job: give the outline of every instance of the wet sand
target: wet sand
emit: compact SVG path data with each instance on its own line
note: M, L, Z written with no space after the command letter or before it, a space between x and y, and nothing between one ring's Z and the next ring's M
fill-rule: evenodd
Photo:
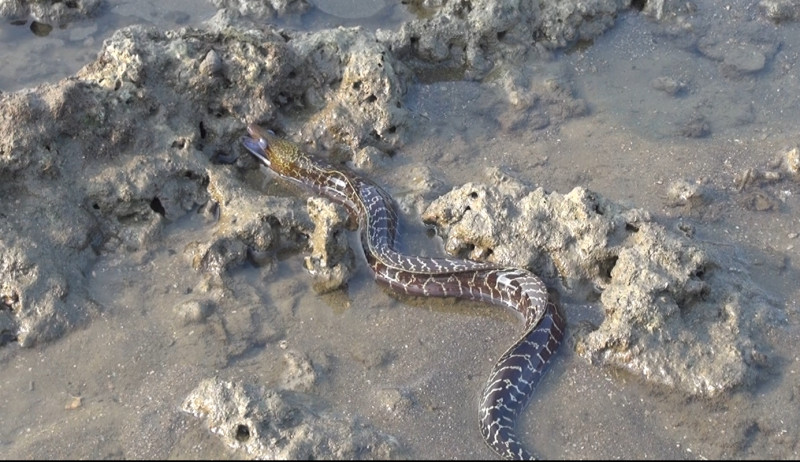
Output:
M792 347L800 338L798 311L798 183L780 163L798 142L798 84L794 68L800 48L800 27L794 21L772 23L756 5L743 1L729 9L720 4L700 5L692 17L704 39L688 45L678 26L630 11L620 14L613 27L589 43L550 53L549 59L525 64L539 82L551 78L567 84L587 106L585 115L561 118L548 112L549 124L520 116L492 81L447 80L412 84L404 100L414 119L406 142L374 166L369 175L402 204L409 248L443 254L440 238L430 238L418 215L431 200L467 182L489 182L486 171L498 166L524 184L566 194L576 186L586 187L617 203L646 210L668 230L692 229L692 239L730 257L732 272L744 272L774 305L751 325L758 352L766 352L745 384L715 397L699 397L647 381L633 373L590 363L574 352L572 335L561 349L520 424L525 443L541 458L794 458L798 457L797 355ZM271 388L286 387L287 351L299 351L313 366L313 384L307 391L327 413L360 423L399 441L391 457L468 459L493 457L477 432L477 396L494 362L520 332L516 317L480 304L398 297L377 287L361 259L345 289L318 296L303 265L304 248L290 248L262 267L245 261L226 270L222 289L190 261L192 242L213 242L218 229L213 216L194 211L178 218L162 220L142 247L100 252L86 276L88 298L101 307L61 337L26 348L11 340L0 347L0 446L7 458L240 458L248 455L231 449L200 420L180 408L201 380L212 377ZM571 331L604 316L599 301L561 294ZM18 90L22 82L52 75L50 83L77 72L72 66L49 66L22 78L19 67L7 77L3 93ZM305 210L305 195L254 170L250 180ZM751 60L724 62L730 41L770 49L763 68ZM669 189L679 180L703 187L703 201L677 201ZM75 46L76 60L99 51L98 38ZM432 185L408 179L420 167L436 180ZM187 302L213 300L209 311L192 312ZM101 30L122 25L100 12L97 21ZM221 169L239 182L235 168L218 163L207 168ZM190 14L181 24L198 24L205 16ZM280 20L297 26L300 21L284 17ZM31 49L42 46L28 37ZM35 210L32 199L23 210Z

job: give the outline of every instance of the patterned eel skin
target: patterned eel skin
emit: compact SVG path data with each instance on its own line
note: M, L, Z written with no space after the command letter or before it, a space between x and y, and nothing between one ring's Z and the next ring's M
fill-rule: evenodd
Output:
M524 269L500 267L492 263L450 258L427 258L402 254L398 250L397 212L393 200L383 189L347 169L330 165L303 152L298 146L254 125L248 125L249 137L242 137L242 143L251 154L280 176L309 188L318 194L343 205L361 229L361 242L367 262L373 271L376 281L398 292L415 296L450 297L480 301L513 309L524 318L525 332L497 361L486 384L479 407L481 432L486 443L500 456L507 459L532 459L532 455L523 446L516 435L515 426L518 417L530 400L535 387L543 375L548 361L560 344L565 330L565 320L556 304L550 302L546 286L536 275Z

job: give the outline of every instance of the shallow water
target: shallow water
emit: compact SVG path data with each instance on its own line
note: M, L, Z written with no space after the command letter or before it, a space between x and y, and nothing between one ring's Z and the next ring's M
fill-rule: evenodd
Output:
M484 181L486 168L499 165L527 184L565 193L579 184L623 204L647 209L668 228L680 221L695 225L697 240L728 249L764 290L779 299L786 319L765 324L764 341L772 347L771 366L750 388L712 400L690 399L627 375L590 365L563 346L520 424L522 437L537 455L550 458L798 458L797 352L790 347L800 342L798 271L800 215L797 183L784 183L779 210L758 212L742 205L733 178L749 168L766 166L798 140L800 82L795 67L800 49L800 27L796 24L771 25L746 2L731 9L706 4L696 13L719 41L779 33L781 44L765 70L735 79L722 75L718 64L635 12L619 17L616 27L586 47L530 66L532 72L568 80L591 107L588 115L555 128L506 130L504 102L490 86L467 82L442 82L414 87L406 99L421 121L413 140L395 155L374 179L399 199L414 193L400 189L407 168L429 165L447 189L471 181ZM341 413L356 415L398 438L413 458L491 458L477 431L477 396L493 363L520 332L515 317L485 306L444 300L399 299L375 286L362 262L347 290L324 296L314 295L300 255L289 255L274 267L236 269L228 299L247 316L260 315L276 332L253 336L264 342L251 344L212 322L195 328L175 324L174 307L190 298L204 280L183 257L187 242L208 239L213 228L197 214L166 225L161 246L138 253L105 256L92 271L91 295L105 309L88 326L46 346L23 350L12 345L0 349L0 450L6 457L157 458L236 458L199 420L179 411L180 403L202 378L213 376L268 385L279 382L282 353L276 339L306 353L323 372L313 391ZM168 14L148 2L116 3L90 20L41 39L22 26L3 26L4 62L17 64L0 68L0 88L7 92L72 74L99 51L102 40L120 26L145 20L161 28L196 24L214 14L211 5L200 2ZM697 216L665 205L667 186L677 179L700 181L718 191L709 212ZM699 114L710 125L710 135L699 139L676 135L686 121ZM653 79L666 75L686 83L685 92L674 97L652 88ZM563 299L564 309L572 322L599 311L582 300ZM408 246L434 250L438 244L411 222ZM392 389L410 396L412 405L400 409L387 405ZM383 17L398 18L404 13L394 10Z
M101 5L92 17L72 22L63 27L55 27L45 36L38 36L33 32L32 19L0 22L0 58L0 91L14 91L44 83L53 82L76 73L79 69L93 60L101 49L103 41L108 38L118 29L133 24L145 24L164 30L182 27L198 26L213 16L218 11L210 1L179 0L166 3L149 0L108 0ZM393 27L413 17L406 7L382 0L370 1L371 7L358 9L353 2L331 2L335 5L323 10L313 8L301 17L288 16L272 18L271 23L310 31L341 26L346 27L359 26L372 30L382 27ZM371 16L363 17L364 12L371 12ZM260 20L252 19L257 24Z

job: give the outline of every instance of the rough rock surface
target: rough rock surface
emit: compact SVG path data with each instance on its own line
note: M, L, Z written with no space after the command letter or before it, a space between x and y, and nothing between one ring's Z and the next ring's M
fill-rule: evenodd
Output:
M583 40L591 40L612 26L617 13L627 6L628 2L620 0L606 0L586 2L568 0L557 2L507 2L487 1L411 2L424 13L421 18L404 24L399 31L381 31L377 38L389 44L391 50L402 60L430 80L440 80L457 76L475 79L483 79L497 64L523 61L525 56L531 53L542 53Z
M758 5L765 10L764 11L768 18L775 21L797 20L800 16L800 1L794 0L761 0Z
M136 25L119 31L107 42L97 61L83 69L77 77L34 90L0 95L3 110L0 125L0 173L5 200L0 211L4 217L0 267L3 277L0 298L14 318L4 324L4 334L27 346L60 336L67 328L80 324L98 310L82 293L83 272L101 252L139 249L158 237L164 219L173 220L204 204L221 218L218 239L189 249L195 266L216 274L245 260L248 250L258 252L277 248L280 234L288 247L296 247L311 229L303 214L296 219L292 200L268 198L264 204L258 193L230 179L223 165L236 157L232 150L243 129L242 113L252 120L273 120L292 107L304 107L309 88L314 88L321 113L336 113L334 121L322 115L309 126L328 126L339 140L348 140L353 147L376 142L376 127L386 127L382 142L396 143L403 112L393 103L389 111L372 109L380 106L357 92L364 91L398 99L403 90L389 66L341 86L342 76L355 76L373 67L381 45L371 45L348 58L341 53L356 40L367 41L355 29L329 33L327 40L302 38L288 42L277 32L229 29L222 14L210 31L187 29L164 32ZM44 222L15 212L35 205ZM84 181L76 185L72 180L79 171ZM327 54L325 47L338 49L337 54ZM350 128L335 130L341 122Z
M334 206L330 201L316 197L310 197L307 202L310 219L315 223L314 230L310 237L311 254L305 257L305 266L314 278L314 289L319 293L325 293L341 288L350 278L355 266L355 253L348 245L347 235L345 226L348 220L342 208Z
M468 183L433 201L423 215L424 220L439 227L448 252L475 259L487 259L506 265L527 267L559 284L565 292L581 299L599 298L605 312L605 320L577 337L577 351L590 361L626 369L649 380L677 388L694 395L713 396L738 386L753 378L764 352L757 350L751 337L755 319L772 310L771 302L753 283L737 272L728 271L727 264L710 255L701 243L694 242L655 223L645 211L621 207L588 190L579 187L566 194L547 193L541 188L531 190L498 170L493 170L490 185Z
M257 265L265 264L274 260L274 254L280 250L296 250L304 246L306 233L311 229L311 223L308 216L301 210L295 211L298 201L294 199L267 196L235 179L222 169L213 169L208 171L208 190L210 198L207 204L208 211L218 223L211 239L191 242L185 250L195 268L221 277L229 270L247 261Z
M257 459L299 460L324 459L387 459L399 456L398 444L393 438L351 418L331 414L307 395L286 390L267 389L218 379L206 379L183 402L183 409L199 417L205 418L211 430L219 435L227 445Z
M212 4L219 8L226 8L237 12L243 16L250 17L262 20L271 18L276 15L295 14L301 14L307 11L310 7L309 3L305 0L271 0L263 1L241 0L211 0Z
M62 26L72 21L90 16L102 5L102 0L44 1L12 0L1 0L0 5L0 17L13 20L24 19L29 17L39 22L53 26Z

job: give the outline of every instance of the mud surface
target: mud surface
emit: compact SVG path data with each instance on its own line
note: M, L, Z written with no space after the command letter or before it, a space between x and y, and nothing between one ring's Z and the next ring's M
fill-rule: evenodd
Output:
M393 195L403 213L404 247L411 253L483 259L534 270L561 299L569 334L519 426L526 445L539 456L557 458L798 458L797 354L791 348L800 338L797 300L800 170L796 65L800 51L797 2L555 2L469 1L369 2L372 13L301 0L271 2L213 1L186 13L120 21L115 2L2 2L0 15L29 31L20 53L56 39L95 55L84 66L42 83L16 73L0 95L0 446L8 457L145 458L492 458L477 429L477 398L493 362L518 337L521 324L513 315L481 304L398 297L375 287L341 208L270 175L240 148L246 123L258 123L372 179ZM58 71L42 60L37 76Z

